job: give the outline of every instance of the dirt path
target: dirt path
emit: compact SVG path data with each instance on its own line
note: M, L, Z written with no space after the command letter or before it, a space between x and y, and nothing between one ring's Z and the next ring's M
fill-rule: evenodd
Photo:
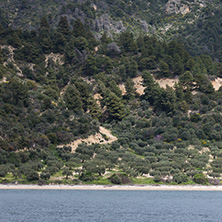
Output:
M57 146L60 147L67 146L71 146L72 150L72 152L76 152L75 151L79 144L84 143L86 143L88 145L95 144L93 143L105 144L109 144L117 140L117 137L116 137L112 135L110 130L103 128L105 127L100 127L100 128L99 132L94 135L92 135L85 139L79 139L72 142L68 144Z

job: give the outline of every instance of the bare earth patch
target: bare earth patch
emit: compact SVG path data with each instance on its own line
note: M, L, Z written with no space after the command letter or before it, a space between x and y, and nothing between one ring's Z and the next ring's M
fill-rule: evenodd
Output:
M58 147L69 146L72 148L72 152L76 152L75 151L79 144L84 143L88 144L86 145L91 145L96 143L103 144L109 144L117 140L117 137L113 136L115 135L112 135L110 130L103 128L105 127L100 127L100 128L99 132L94 135L92 135L85 139L79 139L72 142L68 144L58 146Z
M5 66L10 63L12 63L16 69L17 71L17 75L21 77L23 77L23 75L22 71L17 65L15 62L14 57L14 50L16 49L11 46L5 45L1 45L3 46L0 46L1 49L6 48L8 49L9 53L9 55L7 61L2 64Z
M100 95L102 94L97 93L95 95L94 93L94 98L99 106L101 107L100 100L100 99L104 98Z
M167 78L163 79L155 79L155 81L159 84L161 88L166 88L167 85L172 88L173 88L176 82L177 84L179 80L177 79L172 79Z
M143 86L143 80L142 76L138 76L138 77L133 78L134 86L136 90L136 91L139 95L143 95L144 93L144 91L146 87Z
M133 81L135 85L134 85L136 89L136 91L139 95L143 95L144 93L145 86L144 88L143 84L143 80L142 76L138 76L138 77L133 78ZM174 87L174 84L177 83L178 83L178 79L173 79L165 78L163 79L154 79L159 85L162 88L166 88L167 84L170 87Z
M219 90L219 89L222 85L222 78L216 78L215 80L211 82L213 86L216 91Z
M48 63L49 59L52 59L54 63L58 63L57 62L61 65L65 64L64 63L63 59L63 55L59 54L51 53L49 55L45 55L45 59L46 57L45 62L45 67L48 67Z
M2 80L1 79L0 83L6 83L7 81L6 77L4 76Z
M167 84L168 86L173 88L175 84L179 82L179 80L178 78L172 79L169 78L157 79L154 78L154 80L158 83L161 88L165 88L166 89ZM139 95L143 95L145 87L143 85L143 80L142 76L138 76L138 77L133 78L133 81L135 85L136 91ZM216 91L222 86L222 78L217 78L213 81L211 81L211 82L213 86ZM124 91L125 87L124 85L119 85L123 95L124 95ZM193 92L193 94L196 94L196 92Z
M118 85L121 91L122 91L122 95L126 95L126 91L125 86L124 84L120 84Z

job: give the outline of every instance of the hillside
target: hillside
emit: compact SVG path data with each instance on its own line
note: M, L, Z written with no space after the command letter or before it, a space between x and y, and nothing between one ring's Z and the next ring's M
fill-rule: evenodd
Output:
M206 0L185 1L177 0L134 0L136 1L127 0L123 1L111 0L100 1L96 0L80 0L44 1L40 0L32 1L3 0L0 4L1 8L0 15L0 20L3 26L9 25L14 28L19 28L31 30L35 30L39 28L40 20L41 17L46 17L51 27L55 28L58 25L60 16L66 16L71 28L76 19L80 19L83 24L84 22L99 39L105 31L109 37L115 38L117 34L127 30L133 31L137 36L141 33L154 34L161 40L167 40L178 39L186 45L187 51L193 55L207 54L221 61L221 27L220 23L221 19L221 1L215 0L206 1Z
M27 28L18 28L16 22L14 28L6 25L1 26L0 37L0 174L0 182L37 183L69 183L73 184L90 183L104 184L141 183L169 183L173 184L190 183L205 183L220 184L222 160L221 154L222 144L222 112L221 89L222 63L207 54L193 56L182 42L174 40L164 41L155 35L138 34L127 29L120 32L113 30L101 31L100 35L80 19L72 19L65 14L55 23L46 16L42 17L35 30ZM162 5L162 10L166 10L166 2L158 1L151 7ZM102 10L106 11L112 4L107 1ZM11 8L20 2L10 1L3 4L11 4ZM103 8L94 2L97 12ZM45 9L44 2L36 1ZM134 1L138 6L145 1ZM89 4L85 1L81 6ZM25 10L23 3L21 10ZM7 17L11 13L9 9ZM136 9L132 16L136 15Z

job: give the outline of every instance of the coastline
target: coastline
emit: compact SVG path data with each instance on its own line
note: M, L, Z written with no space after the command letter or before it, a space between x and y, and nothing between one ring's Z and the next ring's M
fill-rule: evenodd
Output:
M222 186L217 186L209 185L211 186L201 185L110 185L58 185L41 185L43 186L37 185L26 185L20 184L16 185L12 184L0 184L0 190L6 189L7 190L17 190L15 189L24 190L129 190L160 191L222 191Z

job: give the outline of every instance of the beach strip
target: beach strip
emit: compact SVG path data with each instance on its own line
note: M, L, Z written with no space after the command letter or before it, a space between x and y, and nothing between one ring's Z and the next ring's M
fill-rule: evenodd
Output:
M222 186L215 186L209 185L211 186L199 185L110 185L59 185L41 185L43 186L37 185L28 185L16 184L18 185L12 184L0 184L0 189L8 189L31 190L83 190L142 190L153 191L151 190L158 191L164 191L168 190L175 191L222 191Z

